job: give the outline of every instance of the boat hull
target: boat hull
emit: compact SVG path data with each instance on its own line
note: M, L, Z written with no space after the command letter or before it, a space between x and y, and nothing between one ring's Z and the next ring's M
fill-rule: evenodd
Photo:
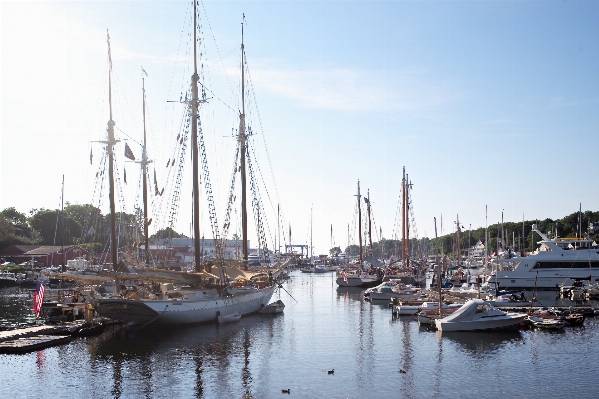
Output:
M506 314L508 315L488 318L480 320L452 322L441 319L435 321L435 325L439 331L478 331L502 329L517 328L526 317L524 314Z
M227 297L219 297L208 299L190 299L146 300L124 299L100 299L95 303L96 310L101 316L135 325L146 324L150 323L168 325L204 323L218 321L218 316L235 313L246 315L255 313L268 304L276 286L271 286L249 293Z
M345 279L342 277L338 277L336 281L337 285L343 287L373 287L380 284L382 282L382 278L379 278L375 276L349 276Z

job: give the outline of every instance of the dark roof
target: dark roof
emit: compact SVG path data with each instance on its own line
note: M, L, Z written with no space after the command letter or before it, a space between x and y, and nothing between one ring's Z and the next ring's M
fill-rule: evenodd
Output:
M38 245L19 245L18 248L24 250L23 255L41 255L55 253L60 252L63 247L62 246ZM79 247L75 245L71 245L64 247L65 252L74 247Z

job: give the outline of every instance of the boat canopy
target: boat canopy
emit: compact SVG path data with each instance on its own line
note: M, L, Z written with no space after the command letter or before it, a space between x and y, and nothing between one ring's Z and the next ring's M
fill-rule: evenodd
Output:
M495 309L492 305L485 301L481 299L472 299L467 302L460 308L450 315L444 318L443 320L449 322L458 322L471 321L475 313L477 313L479 306L483 307L487 307L490 309Z

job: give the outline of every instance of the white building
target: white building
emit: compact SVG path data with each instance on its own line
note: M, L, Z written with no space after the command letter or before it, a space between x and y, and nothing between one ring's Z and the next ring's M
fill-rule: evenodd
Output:
M485 257L486 253L486 248L484 244L480 240L471 248L470 249L470 255L473 257Z
M172 247L175 251L175 257L184 262L193 262L195 259L195 250L193 240L190 238L173 238L171 239L160 239L154 240L154 244ZM242 258L242 240L225 240L224 255L225 259L238 259ZM204 238L200 240L200 248L203 256L208 258L216 256L215 240L213 239ZM250 253L258 251L250 248ZM248 239L248 248L250 243Z

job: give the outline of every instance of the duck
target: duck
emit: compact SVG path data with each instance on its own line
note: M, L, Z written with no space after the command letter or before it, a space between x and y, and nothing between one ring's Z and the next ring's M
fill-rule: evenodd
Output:
M289 394L290 393L290 389L282 389L282 393L288 393Z
M334 374L334 369L330 369L332 370L328 370L328 374Z
M402 373L407 373L406 370L402 369L400 369L399 372Z

